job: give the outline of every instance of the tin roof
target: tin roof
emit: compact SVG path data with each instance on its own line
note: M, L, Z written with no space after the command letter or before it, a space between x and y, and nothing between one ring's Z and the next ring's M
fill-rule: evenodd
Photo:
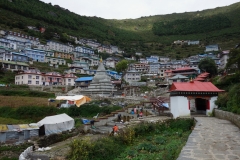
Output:
M77 79L76 78L75 82L79 82L88 81L92 81L93 77L81 77Z

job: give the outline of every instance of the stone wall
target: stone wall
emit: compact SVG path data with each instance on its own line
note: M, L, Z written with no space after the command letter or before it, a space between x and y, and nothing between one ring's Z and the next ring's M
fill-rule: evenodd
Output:
M240 115L235 114L230 112L224 111L217 109L214 110L215 117L222 119L228 120L230 121L240 128Z
M60 133L52 134L48 136L44 136L39 138L37 141L37 142L40 148L41 147L46 147L51 145L55 143L63 141L71 137L73 137L79 134L79 133L83 133L84 132L83 130L83 126L78 128L73 129L70 131L64 131Z
M73 88L72 86L56 85L51 85L47 86L41 85L42 86L33 85L29 85L29 89L31 90L38 91L55 92L63 92L63 88L64 88L64 92L68 92L68 91L73 89Z
M98 100L109 99L107 100L111 101L112 104L125 103L129 105L130 104L139 104L144 101L145 101L149 100L141 97L129 97L131 96L123 97L119 96L111 97L103 97L95 96L91 96L91 99L94 100Z

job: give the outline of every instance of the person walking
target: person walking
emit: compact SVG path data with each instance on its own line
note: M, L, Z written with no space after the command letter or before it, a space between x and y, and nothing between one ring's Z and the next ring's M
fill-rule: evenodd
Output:
M132 109L130 113L131 114L133 115L134 113L134 109Z
M118 130L118 126L115 124L112 129L112 132L108 135L111 136L115 136L113 135L117 134Z
M120 123L121 119L121 114L119 112L118 116L118 120Z
M135 107L134 110L134 114L137 114L137 107Z
M95 129L96 127L94 125L95 120L94 119L90 121L91 127L91 128Z
M113 128L114 132L118 132L118 126L115 124Z

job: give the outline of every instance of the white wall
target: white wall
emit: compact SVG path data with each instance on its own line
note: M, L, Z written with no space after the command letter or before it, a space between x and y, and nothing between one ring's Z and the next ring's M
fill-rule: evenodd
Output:
M190 112L188 104L188 100L187 97L179 96L171 96L170 99L170 110L173 115L173 118L181 117L190 116Z
M212 114L214 108L218 108L217 107L215 104L216 99L217 101L217 96L213 96L215 97L211 97L210 102L210 110L206 110L206 115L210 116L208 115Z
M15 78L15 84L18 85L26 84L27 85L42 85L42 75L28 74L19 74L21 75L16 75ZM28 83L28 81L31 81L31 84ZM38 76L38 79L35 77ZM38 81L38 83L35 82ZM28 76L30 75L31 77Z

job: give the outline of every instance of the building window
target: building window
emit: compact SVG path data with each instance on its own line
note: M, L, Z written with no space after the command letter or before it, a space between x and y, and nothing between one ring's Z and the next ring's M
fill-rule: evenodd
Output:
M31 84L31 80L28 80L28 84Z
M32 79L32 75L28 75L28 79Z
M36 76L36 79L39 79L39 76Z
M36 81L36 84L39 84L39 81Z
M71 79L68 79L68 82L71 82Z
M16 68L15 65L10 65L10 69L15 69Z

